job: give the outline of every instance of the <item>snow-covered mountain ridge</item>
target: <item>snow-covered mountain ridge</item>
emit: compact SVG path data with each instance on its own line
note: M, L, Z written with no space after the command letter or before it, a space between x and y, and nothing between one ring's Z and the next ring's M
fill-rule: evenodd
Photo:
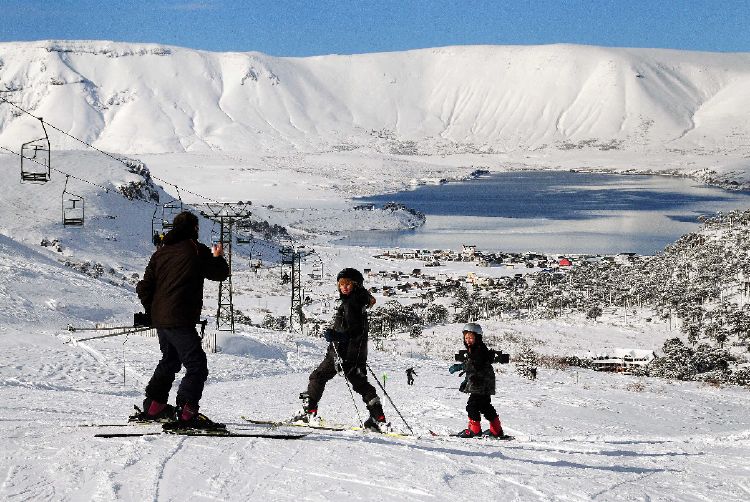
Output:
M750 83L750 55L565 45L448 47L388 53L290 58L274 57L255 52L215 53L161 45L90 41L43 41L0 44L0 89L4 97L65 130L106 150L131 153L232 151L313 152L367 149L396 154L502 153L530 150L673 151L747 153L750 122L744 111L750 108L750 97L745 91ZM0 106L0 143L8 146L35 136L39 124L5 103Z

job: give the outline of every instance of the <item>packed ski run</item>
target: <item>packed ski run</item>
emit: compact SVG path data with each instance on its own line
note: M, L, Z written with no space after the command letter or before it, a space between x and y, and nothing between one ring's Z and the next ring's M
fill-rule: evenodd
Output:
M434 350L372 350L368 362L381 375L387 375L385 387L416 434L393 437L371 432L314 430L291 442L257 437L204 437L167 435L157 426L126 425L134 404L141 405L143 390L160 355L156 338L134 335L70 343L69 323L125 320L139 307L134 291L77 273L24 245L2 240L3 302L3 380L0 390L3 406L3 497L9 500L216 499L328 499L445 500L481 489L495 499L545 500L569 497L615 500L639 498L743 500L748 492L747 460L750 449L747 389L610 374L572 368L541 369L533 382L520 376L507 365L500 365L493 402L512 441L448 437L466 427L466 396L457 390L462 379L447 372L453 361L437 353L452 354L463 348L460 323L436 327L430 342ZM324 339L240 326L236 334L218 333L219 353L208 353L209 375L200 408L233 431L246 434L299 434L303 427L255 427L241 417L275 418L279 422L291 419L301 406L298 396L307 386L309 373L319 364L328 346ZM555 347L595 344L603 327L581 318L535 325L535 336ZM329 382L317 413L330 422L357 428L359 421L344 380L339 375ZM607 335L658 347L657 330L647 324L625 326L610 318ZM388 403L383 407L395 431L407 432ZM495 320L483 323L484 330L508 330L512 323ZM416 368L413 385L407 385L406 368ZM145 434L103 439L95 434ZM365 412L364 403L357 399L359 413Z
M337 316L343 278L380 291L358 297L357 311L371 313L390 301L368 270L407 275L424 262L384 257L386 250L337 245L330 238L350 230L411 229L424 220L404 209L355 211L350 195L381 192L438 179L463 179L481 166L491 170L585 168L680 173L728 185L749 180L742 142L717 118L719 97L696 104L694 129L685 134L682 116L663 121L680 100L665 89L650 92L665 110L635 126L619 144L609 136L589 144L585 138L602 127L586 125L538 135L525 115L514 122L527 132L502 154L459 140L467 124L453 123L448 142L459 150L447 155L438 130L427 131L414 142L346 102L336 113L366 118L368 127L352 124L349 136L336 118L315 134L304 134L275 107L264 111L248 151L230 149L247 137L215 117L191 132L160 122L158 109L193 110L178 99L146 105L122 90L109 89L113 109L135 103L126 116L103 110L97 145L129 155L108 157L52 133L56 169L46 184L18 184L18 145L38 126L2 108L0 140L13 151L0 151L0 169L8 176L0 188L0 496L5 500L443 500L479 496L492 500L747 500L750 495L750 396L746 387L710 379L695 381L593 371L563 361L624 346L662 354L665 341L683 336L675 318L663 318L651 306L615 305L591 316L560 306L556 316L491 315L459 322L457 304L439 299L451 318L425 325L416 337L406 329L369 341L365 366L355 355L348 364ZM253 200L253 212L264 224L247 247L235 245L232 269L237 324L235 332L215 330L218 285L205 281L200 318L210 320L203 341L208 375L198 404L178 397L186 372L182 369L147 423L128 422L136 406L147 415L153 401L146 393L162 355L159 338L151 330L98 337L75 329L132 325L134 313L144 311L141 283L153 252L154 206L184 198L185 209L199 215L206 201L187 198L196 193L221 201ZM164 60L198 73L215 71L195 62L195 51L98 43L49 42L47 49L31 44L3 44L1 73L33 110L81 136L91 122L80 106L70 116L56 107L67 100L38 90L50 85L47 73L75 71L57 64L61 54L95 74L104 59L117 65L136 57L154 85L172 89L161 96L180 95L159 73ZM529 50L528 61L569 52L595 69L602 54L651 68L664 79L686 79L694 73L719 72L712 54L682 54L683 66L666 71L660 60L673 53L566 47ZM273 324L290 315L289 283L283 283L278 248L286 230L318 254L322 271L303 263L307 321L323 329L287 330ZM739 54L720 57L733 75L697 80L690 96L718 93L716 86L742 104L745 60ZM479 340L494 354L510 354L510 363L493 362L472 392L464 353ZM460 278L513 279L518 271L459 262L442 263L434 272ZM87 204L83 227L61 225L62 190L74 192ZM397 68L402 57L430 60L429 50L409 55L360 57L360 64ZM310 60L287 61L255 56L271 81L275 65L288 65L283 82L292 77L294 64L314 66ZM594 98L574 93L577 105L564 104L567 120L580 121ZM200 215L198 240L214 253L216 226ZM548 360L528 376L520 356L528 346ZM469 49L434 50L440 60L473 53ZM86 100L72 85L53 85L71 99ZM620 120L604 113L601 126L612 134ZM642 152L635 129L655 142ZM620 103L647 109L652 97ZM102 72L113 77L131 74L120 66ZM677 136L678 148L664 147L658 140ZM744 297L728 286L720 289L722 297ZM197 99L221 108L223 99ZM508 49L495 48L495 57L506 58ZM415 298L399 297L405 311ZM340 74L338 57L326 63ZM27 60L50 63L29 69ZM242 107L238 115L257 116ZM704 240L719 232L708 228Z

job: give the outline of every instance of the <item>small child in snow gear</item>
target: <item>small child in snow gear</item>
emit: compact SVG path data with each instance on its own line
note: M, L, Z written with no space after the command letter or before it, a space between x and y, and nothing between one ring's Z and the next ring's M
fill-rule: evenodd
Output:
M339 295L339 302L332 326L324 331L324 337L330 343L324 359L309 377L307 391L300 394L303 404L303 410L292 420L307 422L317 416L318 404L323 394L326 383L336 375L338 369L348 381L354 391L361 395L370 415L364 423L365 428L380 432L380 425L384 425L386 421L381 403L374 387L368 382L366 368L368 345L368 322L367 309L375 304L375 300L363 286L364 277L357 269L345 268L337 276L337 284Z
M417 375L417 374L412 366L406 370L407 380L407 384L409 385L413 385L414 383L414 376Z
M460 387L460 391L470 394L466 408L468 416L468 427L457 435L464 438L470 438L482 435L481 422L481 414L490 422L489 435L493 437L505 437L499 417L491 402L491 396L495 394L495 375L492 365L494 353L487 348L482 339L482 329L480 325L475 323L469 323L463 326L463 339L466 352L460 351L463 361L452 365L449 369L450 374L461 371L460 375L465 374L465 378Z

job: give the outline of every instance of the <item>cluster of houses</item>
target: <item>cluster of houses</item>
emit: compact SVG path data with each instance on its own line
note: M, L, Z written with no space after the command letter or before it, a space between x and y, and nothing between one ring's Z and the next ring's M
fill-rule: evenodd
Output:
M609 261L623 263L632 263L636 257L636 253L620 253L614 256L600 255L585 255L555 256L529 252L523 253L514 253L506 252L490 253L477 250L475 245L463 245L461 250L436 250L420 249L406 250L402 249L388 250L375 257L385 259L418 260L425 262L425 267L435 267L447 262L472 262L482 267L501 266L508 268L537 268L554 270L560 268L575 266L583 262Z
M461 280L456 277L450 277L445 274L439 274L438 277L423 274L421 268L413 269L411 273L407 273L396 271L380 271L376 272L366 268L363 271L365 275L372 279L378 279L382 286L371 286L370 291L374 293L379 293L386 297L397 295L399 292L406 293L415 290L438 292L444 288L447 289L457 285ZM390 282L393 284L386 284Z
M424 267L436 267L448 262L474 262L477 266L527 269L556 274L586 262L609 261L623 263L632 263L636 258L636 253L622 253L613 256L601 255L576 255L564 256L533 253L490 253L478 251L474 245L464 245L461 251L449 250L403 249L387 250L375 258L395 260L416 260L424 262ZM372 286L371 291L386 296L394 296L419 290L422 296L428 292L439 293L443 290L449 290L459 284L470 284L480 287L491 287L500 279L495 279L471 272L464 275L440 273L433 275L423 272L423 268L415 268L409 273L398 271L373 271L369 269L364 270L365 274L383 286ZM509 279L524 283L524 274L516 273Z
M641 349L614 349L610 352L605 354L593 354L589 356L594 370L598 371L615 372L629 374L636 368L646 366L657 357L654 351Z

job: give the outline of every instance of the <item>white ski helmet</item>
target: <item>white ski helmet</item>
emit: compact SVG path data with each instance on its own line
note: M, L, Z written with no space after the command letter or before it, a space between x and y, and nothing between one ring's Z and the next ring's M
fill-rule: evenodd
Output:
M484 334L482 328L479 324L475 323L468 323L463 326L462 332L466 332L467 331L480 335Z

